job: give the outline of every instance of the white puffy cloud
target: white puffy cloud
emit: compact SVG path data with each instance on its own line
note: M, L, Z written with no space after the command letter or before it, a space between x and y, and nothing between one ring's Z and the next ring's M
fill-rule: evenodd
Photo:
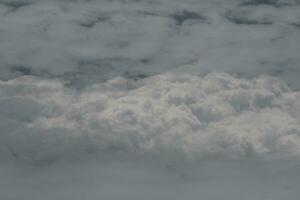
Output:
M184 155L193 158L223 155L230 158L258 157L267 158L273 156L299 156L300 128L299 124L300 114L299 100L300 96L299 92L293 91L280 79L273 77L263 76L251 79L244 79L225 73L209 73L205 75L171 72L161 74L141 80L135 81L121 77L114 78L105 82L92 85L80 91L66 87L60 80L47 80L30 77L22 77L1 83L0 104L3 134L1 135L2 151L6 156L39 161L57 159L64 156L99 153L113 154L121 151L127 154L160 154L167 159L171 155L179 156ZM7 123L18 124L15 128L7 127Z

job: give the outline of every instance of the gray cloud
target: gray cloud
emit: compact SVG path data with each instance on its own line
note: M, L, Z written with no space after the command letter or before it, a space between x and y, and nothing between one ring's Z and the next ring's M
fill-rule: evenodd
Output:
M116 1L112 2L102 1L35 1L18 1L10 2L4 1L0 4L2 16L0 25L1 43L0 51L1 63L1 79L5 80L29 73L52 77L60 77L65 75L88 74L88 69L84 71L85 63L99 63L98 68L103 67L102 60L112 66L118 65L110 70L113 76L121 75L126 71L151 75L197 61L203 64L198 66L207 70L215 70L240 73L244 76L255 76L263 73L281 76L294 87L299 87L293 74L299 75L299 57L297 53L299 49L299 30L296 25L300 20L297 1L236 1L232 0L225 3L220 1L186 1L185 3L173 1ZM106 80L100 70L93 73L100 80ZM280 74L276 73L281 65L290 70L283 70ZM9 11L11 7L19 8L13 11ZM77 79L85 79L85 76L81 76ZM279 7L274 5L285 5Z
M91 199L226 199L251 199L294 200L299 199L300 117L300 56L300 23L299 0L182 0L61 0L0 0L0 200Z

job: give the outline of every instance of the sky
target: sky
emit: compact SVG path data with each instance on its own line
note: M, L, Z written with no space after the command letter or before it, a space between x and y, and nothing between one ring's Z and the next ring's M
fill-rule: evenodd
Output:
M260 200L297 200L300 195L300 47L300 0L85 0L0 0L0 200L41 200L123 199L138 200L142 199L187 200L191 199Z

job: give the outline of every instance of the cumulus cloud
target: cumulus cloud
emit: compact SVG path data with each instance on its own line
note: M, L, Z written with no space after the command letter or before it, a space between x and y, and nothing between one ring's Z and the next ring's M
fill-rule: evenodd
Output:
M259 199L263 197L279 200L286 197L297 200L299 192L299 171L300 115L299 92L291 90L287 84L277 77L265 76L248 79L226 73L215 72L198 74L185 69L185 73L176 71L161 74L143 79L134 80L130 78L117 77L101 83L94 84L80 90L68 87L68 84L57 79L49 79L26 76L0 82L0 153L1 159L0 164L1 183L0 195L5 199L83 199L105 198L110 199L150 199L162 197L166 199L194 199L200 197L214 199Z
M60 80L48 80L31 77L23 77L1 83L1 99L0 104L3 134L1 135L2 153L11 158L40 161L50 159L60 159L60 156L67 156L75 152L79 154L110 153L124 152L136 154L140 153L165 155L166 159L169 154L185 155L194 158L199 158L222 155L229 158L259 157L284 156L299 156L300 119L299 92L291 90L286 83L277 78L264 76L251 79L245 79L236 77L227 73L209 73L205 75L185 74L173 72L161 74L141 80L135 81L121 77L114 78L105 82L93 85L80 91L66 87ZM18 124L16 128L6 127L7 123Z

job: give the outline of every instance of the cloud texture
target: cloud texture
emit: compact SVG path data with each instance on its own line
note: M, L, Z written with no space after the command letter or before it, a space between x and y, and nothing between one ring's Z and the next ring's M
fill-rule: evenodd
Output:
M184 200L194 199L229 200L299 200L300 150L300 0L85 0L0 0L0 200L80 200L84 199L127 200L143 199Z
M81 86L95 81L104 80L131 72L147 75L158 73L187 64L198 62L202 63L198 67L209 71L214 70L239 73L245 76L256 76L260 74L269 74L284 77L287 82L298 88L297 78L299 74L299 28L300 20L298 0L271 1L245 0L212 1L204 0L198 1L190 0L186 1L154 0L141 1L121 0L107 1L103 0L77 1L66 0L62 1L54 1L16 0L12 1L2 0L0 4L0 35L1 45L0 49L1 79L5 80L23 75L31 75L66 78L72 80Z
M278 155L299 156L300 127L299 122L300 117L299 92L291 90L286 83L277 78L264 76L251 79L246 79L235 77L226 73L209 73L205 75L173 72L161 74L138 81L118 77L105 82L93 85L80 91L65 87L59 80L48 80L31 77L24 77L0 83L1 97L0 106L3 135L1 133L2 153L8 156L32 160L59 159L60 156L68 156L74 152L83 153L114 153L119 152L160 154L168 158L168 154L185 154L194 158L216 155L222 155L227 157L268 156Z

